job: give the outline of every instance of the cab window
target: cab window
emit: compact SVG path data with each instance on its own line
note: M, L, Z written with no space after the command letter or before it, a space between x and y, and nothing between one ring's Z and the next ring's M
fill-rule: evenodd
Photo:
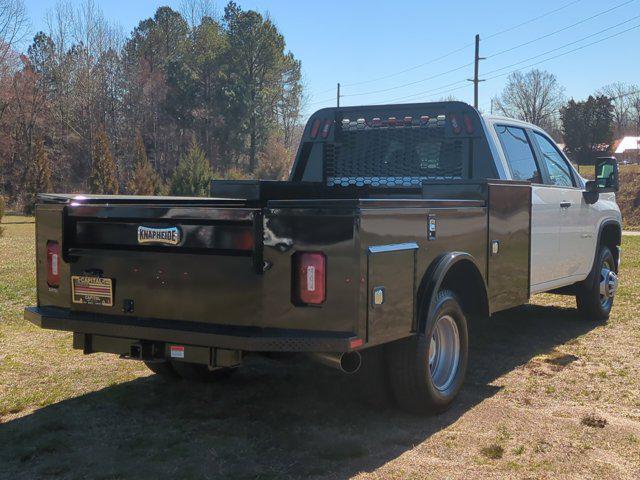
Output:
M548 173L548 179L545 183L558 186L574 187L574 185L570 167L565 159L560 153L554 144L547 138L534 130L533 135L536 143L542 156L543 161Z
M533 150L524 129L512 126L496 125L495 129L497 133L514 180L529 181L533 183L542 183L541 178L540 171L536 162Z

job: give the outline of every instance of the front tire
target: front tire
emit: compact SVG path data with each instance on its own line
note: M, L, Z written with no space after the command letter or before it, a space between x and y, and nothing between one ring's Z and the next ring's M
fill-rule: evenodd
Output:
M455 294L447 289L438 293L433 314L427 320L424 332L389 345L388 355L389 367L389 379L396 402L403 409L416 414L438 413L447 409L456 397L464 381L468 360L468 334L466 317Z
M613 304L618 282L616 265L614 257L609 248L605 246L600 246L597 259L593 270L585 281L578 286L576 297L577 307L581 315L587 319L592 321L603 322L608 320Z

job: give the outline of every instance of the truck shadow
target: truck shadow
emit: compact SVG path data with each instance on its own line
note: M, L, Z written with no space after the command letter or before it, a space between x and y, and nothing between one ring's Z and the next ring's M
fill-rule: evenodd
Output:
M168 473L181 478L348 478L360 472L373 471L450 425L470 409L500 390L499 377L526 364L534 357L583 334L597 326L579 318L573 309L533 306L526 306L496 316L487 323L475 325L472 331L471 369L465 387L453 408L440 416L423 418L407 415L392 409L382 411L364 407L355 397L350 378L321 366L302 361L285 365L270 359L256 359L223 384L197 385L180 382L167 384L155 376L143 377L45 407L21 418L0 424L0 464L9 478L31 478L50 475L67 478L157 478Z

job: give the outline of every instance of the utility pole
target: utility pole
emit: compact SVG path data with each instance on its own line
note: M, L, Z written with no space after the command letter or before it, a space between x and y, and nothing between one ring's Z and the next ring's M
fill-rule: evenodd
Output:
M479 50L480 38L479 34L476 34L475 39L475 50L474 73L474 78L467 80L474 83L474 108L478 109L478 86L479 82L484 81L484 80L479 79L479 61L486 59L479 56Z
M340 106L340 83L337 83L337 94L336 98L337 104L337 108L341 107Z

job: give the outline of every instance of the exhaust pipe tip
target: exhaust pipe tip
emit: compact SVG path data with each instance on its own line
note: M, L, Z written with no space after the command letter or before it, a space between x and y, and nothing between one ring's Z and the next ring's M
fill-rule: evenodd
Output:
M352 374L357 372L360 368L362 363L362 359L360 353L356 351L352 352L348 352L343 354L340 359L340 369L344 372L348 374Z
M308 355L314 360L330 367L335 368L345 373L350 374L356 373L360 369L362 361L360 353L356 351L343 353L315 353Z

